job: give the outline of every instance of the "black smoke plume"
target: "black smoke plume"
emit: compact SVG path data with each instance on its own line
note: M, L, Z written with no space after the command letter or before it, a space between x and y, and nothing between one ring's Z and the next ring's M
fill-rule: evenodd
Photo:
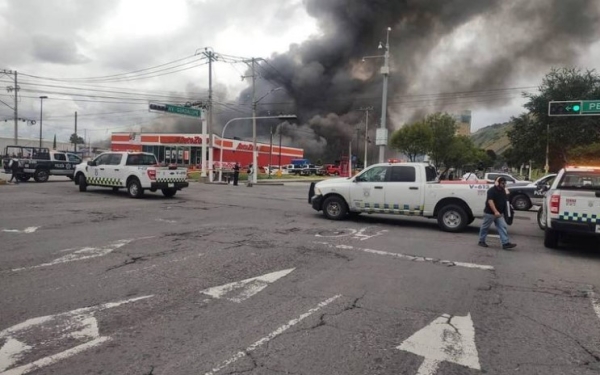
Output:
M437 111L459 112L463 110L504 105L519 96L519 92L497 89L536 84L551 67L577 64L579 59L599 37L600 1L591 0L304 0L308 13L317 20L321 33L300 44L291 45L287 53L273 55L265 62L260 63L257 93L264 94L277 87L285 88L265 97L258 105L259 114L294 113L299 116L298 125L280 127L290 145L305 147L307 156L329 162L346 153L350 142L356 142L356 128L364 128L364 113L357 108L372 106L369 136L372 140L381 112L382 80L379 70L384 59L367 59L363 64L362 57L384 54L376 46L385 40L387 27L391 27L390 37L391 69L389 82L388 129L397 129L404 123ZM239 94L238 103L249 115L251 87ZM216 131L229 118L240 114L223 107L223 113L217 117ZM268 136L269 125L258 128L263 139ZM247 136L250 126L244 126L237 132ZM363 154L364 131L361 137L359 155ZM441 96L435 93L454 93Z

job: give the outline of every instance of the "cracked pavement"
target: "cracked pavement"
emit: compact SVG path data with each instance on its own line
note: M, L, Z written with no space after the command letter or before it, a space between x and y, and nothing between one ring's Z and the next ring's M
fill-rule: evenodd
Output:
M428 219L364 215L352 220L336 222L326 220L306 203L308 185L236 187L194 183L171 200L150 192L141 200L129 199L126 194L97 188L81 194L70 181L0 186L0 204L6 214L0 220L0 228L22 229L37 226L35 233L0 233L0 332L26 320L148 295L145 300L95 314L99 335L111 339L99 346L28 373L73 375L102 373L146 375L207 374L220 364L228 364L214 374L276 375L354 374L415 375L425 358L396 348L408 338L442 316L458 336L462 335L451 319L471 315L481 371L446 362L439 363L438 375L500 374L586 375L600 373L600 317L596 312L600 290L600 251L595 243L575 243L559 250L545 250L534 212L517 212L518 224L509 227L510 239L519 245L514 251L502 251L496 238L490 237L488 250L476 246L478 220L462 234L440 233L435 222ZM239 303L199 293L204 290L288 269L295 269ZM24 358L40 359L56 353L37 349L34 342ZM321 302L338 295L342 296L312 314L303 316ZM70 342L57 339L54 351L68 350ZM129 241L113 251L103 251L111 244ZM69 257L82 249L91 257ZM225 362L242 351L245 355L230 363ZM0 370L4 344L0 338ZM250 283L235 288L252 288L256 284ZM77 259L63 264L56 259ZM474 264L492 268L467 268Z

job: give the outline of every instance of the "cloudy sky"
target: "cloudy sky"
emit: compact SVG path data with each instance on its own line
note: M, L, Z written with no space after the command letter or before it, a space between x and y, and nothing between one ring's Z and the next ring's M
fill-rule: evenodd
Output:
M195 122L148 112L148 102L182 103L207 99L208 67L203 53L208 46L221 58L214 65L216 132L230 118L250 115L249 80L241 81L240 76L249 74L248 65L239 60L255 57L265 58L258 71L257 95L264 96L259 113L296 112L301 119L286 135L286 142L297 142L299 146L326 149L339 133L349 138L365 117L357 108L373 106L371 124L379 122L381 99L380 57L361 62L361 57L381 54L376 45L384 39L389 25L391 61L389 121L393 129L431 112L472 110L474 129L506 120L522 112L522 91L534 91L551 67L573 66L594 69L600 58L599 1L590 0L372 0L0 0L0 28L4 37L0 41L0 69L18 71L18 116L38 123L19 122L20 137L37 138L39 133L40 98L43 94L44 138L51 139L55 134L65 141L72 132L74 112L78 113L78 131L93 141L107 138L114 131L195 131ZM14 95L5 89L0 92L0 121L0 136L13 137ZM3 74L0 79L3 88L14 86L13 75Z

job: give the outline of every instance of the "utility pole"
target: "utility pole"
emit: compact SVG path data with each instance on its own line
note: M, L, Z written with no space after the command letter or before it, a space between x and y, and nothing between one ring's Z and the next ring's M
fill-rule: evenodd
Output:
M382 106L380 127L376 141L379 146L379 163L383 163L384 159L385 149L387 144L388 138L388 133L386 125L387 115L387 105L388 83L389 74L390 70L389 65L390 48L389 43L389 34L392 28L388 27L387 32L386 44L385 47L380 45L380 48L385 48L384 59L384 65L381 69L381 73L383 76L383 85Z
M77 152L77 139L78 141L77 134L77 112L75 112L75 118L74 127L75 133L74 142L74 152Z
M210 172L209 175L209 181L213 183L213 175L212 171L213 161L213 147L212 138L213 116L213 99L212 76L212 62L216 60L215 53L207 47L203 54L208 58L209 74L208 108L207 131L208 134L209 164L208 168ZM221 148L220 152L223 152L223 148L221 144ZM218 167L222 169L222 165Z
M282 139L282 135L280 127L282 125L278 126L279 136L279 148L278 163L280 171L282 170L281 159L281 149Z
M14 107L10 107L7 103L3 103L14 111L14 145L18 145L18 119L19 121L18 114L18 92L20 89L18 85L17 78L17 71L13 71L4 69L0 71L3 74L9 75L14 73L14 86L10 86L6 87L7 92L9 93L14 91Z
M273 128L271 125L270 132L270 146L269 163L268 174L268 178L271 178L272 159L273 149Z
M356 165L358 169L358 164L359 146L359 141L360 129L357 125L356 130Z
M18 94L19 88L17 78L17 71L14 71L14 90L15 94L14 99L14 144L18 146Z
M368 164L367 160L368 158L368 131L369 111L373 111L373 107L362 107L357 110L366 112L365 113L365 129L364 150L364 168L367 168Z

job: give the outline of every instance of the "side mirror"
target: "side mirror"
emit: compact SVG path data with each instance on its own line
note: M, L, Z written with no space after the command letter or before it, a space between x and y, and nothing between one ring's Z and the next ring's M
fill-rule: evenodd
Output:
M89 166L96 166L96 162L94 161L88 161L87 164Z

